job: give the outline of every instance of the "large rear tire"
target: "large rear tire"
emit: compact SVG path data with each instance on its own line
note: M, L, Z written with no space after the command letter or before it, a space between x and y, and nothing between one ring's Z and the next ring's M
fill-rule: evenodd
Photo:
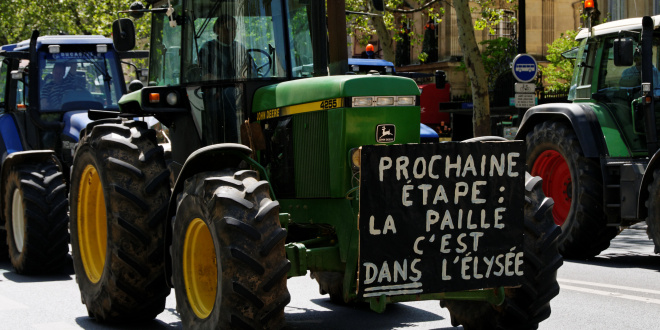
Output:
M71 218L72 252L76 277L81 292L82 302L86 305L89 315L102 322L129 322L153 319L164 310L165 300L170 291L164 277L164 234L166 209L170 194L169 183L169 173L165 166L162 148L157 145L154 131L147 129L145 122L110 120L96 122L87 127L75 153L71 179Z
M562 234L559 240L559 249L563 256L567 258L584 259L593 257L609 247L610 242L618 233L617 227L607 227L603 206L603 196L602 177L599 164L595 161L584 156L582 149L576 135L572 129L563 123L555 121L548 121L537 125L527 135L527 165L532 176L540 176L543 180L543 190L547 197L553 198L554 202L553 215L555 223L562 227Z
M553 221L551 210L553 203L551 199L545 197L541 187L542 183L540 177L532 177L526 173L525 191L526 189L524 212L524 263L525 267L522 286L505 290L506 297L504 303L498 307L485 302L453 301L449 300L441 301L441 306L448 308L451 316L451 321L453 326L463 325L465 329L535 329L541 321L547 319L551 313L550 300L560 292L556 277L558 268L562 265L563 261L557 249L557 239L560 234L561 230Z
M255 171L228 171L201 172L185 181L183 192L179 195L172 242L173 278L178 309L184 329L278 329L284 326L284 308L291 298L286 286L286 276L291 264L286 258L284 247L286 232L279 224L279 203L270 200L269 187L267 181L257 181Z
M653 182L648 186L649 196L649 200L647 201L648 215L646 220L647 226L647 234L649 238L653 240L655 246L654 251L656 253L660 253L660 170L656 169L653 173Z
M7 233L6 239L10 261L18 274L37 274L50 273L60 270L66 265L69 248L68 217L67 213L68 205L66 186L61 170L55 162L46 162L42 163L24 163L11 168L5 184L4 197L6 227Z

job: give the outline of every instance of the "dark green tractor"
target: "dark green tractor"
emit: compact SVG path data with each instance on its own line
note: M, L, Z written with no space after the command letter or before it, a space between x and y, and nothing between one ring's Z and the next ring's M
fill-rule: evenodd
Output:
M660 194L658 151L658 98L660 94L660 75L656 68L660 62L660 15L609 22L595 26L591 30L583 29L577 36L581 46L571 52L577 58L569 98L573 104L548 104L530 108L524 116L517 137L527 141L527 163L532 175L543 177L543 189L546 195L554 199L553 217L563 230L559 243L561 253L566 257L585 259L595 256L608 247L611 240L625 227L647 220L649 237L655 241L656 252L660 252L660 214L657 207Z
M193 0L152 2L149 9L134 8L130 13L151 12L149 85L120 99L120 113L93 113L94 122L85 129L75 151L71 195L71 224L74 264L83 301L92 317L109 322L152 319L163 310L166 297L173 287L184 328L280 328L285 325L284 308L290 300L286 278L311 274L332 300L342 303L362 301L381 313L393 301L438 300L451 311L453 323L478 328L535 326L550 315L549 301L559 292L555 274L562 261L555 244L560 230L551 220L552 201L541 193L541 181L524 173L524 143L487 140L468 143L420 144L419 89L412 79L374 75L327 75L325 1L294 0L244 1ZM152 115L168 128L172 151L166 154L157 142L156 132L129 118ZM129 19L116 22L115 41L119 48L133 44Z

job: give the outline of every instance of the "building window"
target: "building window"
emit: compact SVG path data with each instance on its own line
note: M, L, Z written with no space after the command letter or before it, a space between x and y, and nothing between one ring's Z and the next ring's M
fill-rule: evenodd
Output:
M511 38L511 39L515 38L515 24L513 24L511 20L514 15L514 11L505 10L502 19L498 24L493 27L493 33L488 33L488 39L494 39L502 37Z
M614 0L608 0L608 7L610 11L611 19L612 21L627 18L627 14L626 7L627 3L626 1Z

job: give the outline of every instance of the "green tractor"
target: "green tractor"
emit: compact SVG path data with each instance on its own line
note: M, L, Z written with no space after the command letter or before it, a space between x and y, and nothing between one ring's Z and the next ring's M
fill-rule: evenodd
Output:
M325 2L318 0L263 0L239 1L209 0L163 1L148 2L148 7L132 6L131 15L152 12L149 86L120 98L120 112L91 112L95 120L84 129L75 150L70 192L72 252L77 281L89 315L102 322L129 322L151 319L163 311L166 297L174 287L183 328L234 328L271 329L285 326L284 308L290 300L286 278L310 274L319 284L320 291L338 303L367 302L374 311L383 312L388 303L436 299L450 311L453 323L473 328L512 327L533 328L550 315L550 300L559 293L556 273L562 262L555 243L561 229L551 219L552 200L542 195L540 178L525 174L523 142L482 139L468 143L420 144L419 90L413 79L374 75L328 75ZM131 118L152 115L168 127L172 150L166 155L156 139L157 133ZM121 19L114 23L115 47L128 50L135 43L131 20Z
M646 220L649 237L654 240L656 252L660 252L660 214L658 210L660 191L660 166L658 148L658 98L660 94L660 75L656 68L660 62L660 16L613 21L582 30L577 36L579 47L567 53L577 59L569 95L572 104L549 104L533 107L526 112L516 137L527 141L527 163L532 175L542 176L544 193L554 199L553 218L563 229L559 244L562 256L583 259L595 256L607 248L611 240L625 227Z

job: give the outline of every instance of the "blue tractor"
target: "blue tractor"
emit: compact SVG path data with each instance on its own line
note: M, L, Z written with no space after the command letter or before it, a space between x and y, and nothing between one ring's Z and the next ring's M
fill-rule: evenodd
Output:
M72 149L78 140L80 130L89 123L88 110L118 111L117 101L127 90L121 66L120 54L115 50L111 39L100 36L76 36L64 35L39 37L39 32L34 31L30 40L0 47L0 176L0 258L9 258L17 273L24 274L38 274L56 271L67 264L69 250L68 215L68 179L72 158ZM139 53L128 53L122 57L140 57Z

